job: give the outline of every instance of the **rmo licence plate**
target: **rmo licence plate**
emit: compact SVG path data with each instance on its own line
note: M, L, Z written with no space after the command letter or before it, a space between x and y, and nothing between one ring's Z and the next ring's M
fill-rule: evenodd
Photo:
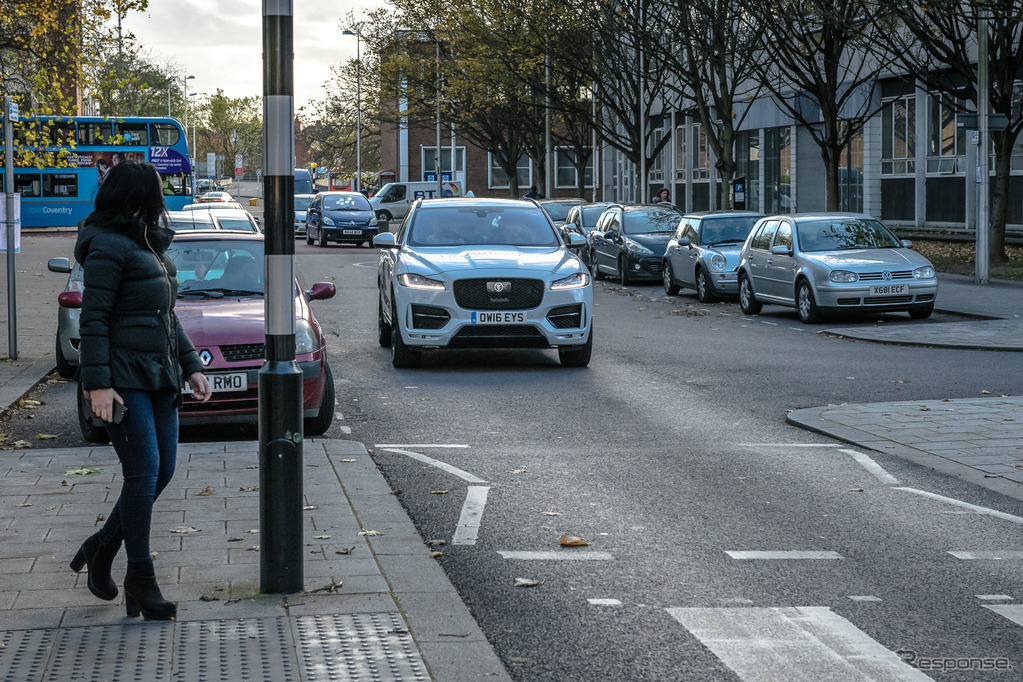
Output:
M219 374L209 374L207 375L212 393L225 392L234 392L247 390L247 374L243 372L241 373ZM193 393L191 386L186 383L181 392L188 395Z

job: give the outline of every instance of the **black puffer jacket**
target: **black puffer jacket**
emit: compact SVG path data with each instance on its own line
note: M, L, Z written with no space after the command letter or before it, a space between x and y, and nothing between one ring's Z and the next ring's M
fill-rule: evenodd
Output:
M197 354L182 328L173 309L177 294L176 268L165 252L174 234L168 229L146 230L139 221L123 216L108 218L95 211L80 224L75 256L84 269L84 287L80 323L80 380L84 389L118 388L147 390L180 389L183 378L203 369Z

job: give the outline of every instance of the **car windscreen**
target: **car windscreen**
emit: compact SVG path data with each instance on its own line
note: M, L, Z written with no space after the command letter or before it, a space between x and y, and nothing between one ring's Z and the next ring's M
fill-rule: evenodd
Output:
M211 217L206 214L189 212L184 215L171 216L167 218L167 226L171 229L175 231L198 229L217 229Z
M226 217L217 215L216 220L224 230L248 232L255 232L253 225L246 217Z
M502 245L522 247L560 247L561 242L541 209L535 206L512 207L506 206L453 206L424 207L417 211L410 227L408 243L413 246L445 247L467 245Z
M606 211L607 207L606 205L598 206L588 207L581 209L583 226L586 227L590 227L595 226L601 215Z
M902 248L902 243L890 230L877 220L858 218L844 218L801 221L797 224L797 237L800 250L806 252L817 252L876 248Z
M179 285L178 298L219 298L225 296L262 296L264 292L264 270L263 243L259 241L222 239L221 240L189 240L172 242L166 251L176 266Z
M730 243L739 244L744 243L751 230L758 220L758 216L728 216L726 217L709 217L701 219L699 231L699 244L705 246L726 244Z
M313 197L303 197L296 196L294 199L294 211L307 211L310 205L313 200Z
M654 208L626 211L624 219L624 234L641 234L665 232L674 232L677 227L682 216L676 210Z
M323 210L334 211L371 211L372 208L368 200L362 195L328 195L323 197L322 204Z
M575 204L567 202L565 203L546 203L542 205L545 210L552 220L557 221L564 221L566 218L569 211Z

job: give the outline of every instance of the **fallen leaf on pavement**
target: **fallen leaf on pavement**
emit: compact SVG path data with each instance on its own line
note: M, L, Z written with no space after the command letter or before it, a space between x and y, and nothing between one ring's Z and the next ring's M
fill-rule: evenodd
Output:
M347 548L341 548L334 553L341 555L351 555L355 548L354 546Z
M238 542L243 540L243 538L241 537L230 537L227 542Z
M251 534L257 534L259 533L259 529L251 529L247 531L246 532L246 533Z
M29 507L33 506L32 503L22 503L15 506L20 508Z
M97 473L103 473L104 469L102 468L84 468L82 469L70 470L66 472L66 475L87 475Z
M255 492L259 490L259 486L252 486L250 487L240 487L239 491L244 492Z
M590 544L580 537L563 534L560 538L560 544L563 546L587 546Z
M426 542L427 545L432 547L435 546L441 546L446 544L446 540L436 539L434 540L430 540Z
M247 547L247 551L258 551L260 550L260 546L259 545L255 545L248 548Z
M515 586L520 587L531 587L539 585L541 581L533 579L521 578L515 578Z
M44 440L55 439L59 436L52 434L45 434L39 433L41 434L36 434L35 438L39 440Z
M981 390L981 394L987 395L990 394L990 391L986 390Z
M316 535L318 536L313 536L313 539L330 539L331 535Z
M382 533L378 531L374 530L362 530L357 534L360 536L365 536L370 537L382 535Z
M332 580L329 584L321 587L306 591L304 594L310 594L327 591L328 592L333 592L337 589L341 588L344 582L338 581L336 582Z
M544 511L546 512L541 512L542 515L549 516L560 516L561 514L557 512L551 511Z
M303 507L303 510L314 510L318 508L317 506L313 505L307 505Z
M188 526L178 526L169 530L173 533L184 534L196 532L200 532L200 530L194 527Z
M994 478L1001 477L1000 475L994 474L984 474L984 478Z
M858 489L851 489L850 492L864 492L864 489L860 488Z
M246 469L257 469L259 468L258 465L248 465L247 464Z
M433 490L432 492L431 490L431 494L438 495L448 494L451 491L447 490Z
M198 493L197 492L197 496L209 496L214 494L215 490L210 486L208 486Z
M45 403L31 399L23 398L19 399L18 403L20 407L34 408L42 405Z
M430 553L430 557L433 558L437 558L442 557L443 553L439 551L435 551Z
M219 601L220 599L218 596L211 593L205 593L200 596L200 600L206 602L215 601Z
M530 470L522 468L524 469L519 469L511 470L510 473L515 474L528 473L528 471Z

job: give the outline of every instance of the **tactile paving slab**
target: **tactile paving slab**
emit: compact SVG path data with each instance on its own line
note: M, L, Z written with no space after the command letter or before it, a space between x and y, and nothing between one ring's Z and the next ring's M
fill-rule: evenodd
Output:
M398 613L318 615L295 618L295 628L305 679L311 682L322 680L429 680L426 669L403 620Z
M283 617L189 621L180 623L175 656L175 680L211 681L216 680L272 680L276 682L300 682L288 618Z

